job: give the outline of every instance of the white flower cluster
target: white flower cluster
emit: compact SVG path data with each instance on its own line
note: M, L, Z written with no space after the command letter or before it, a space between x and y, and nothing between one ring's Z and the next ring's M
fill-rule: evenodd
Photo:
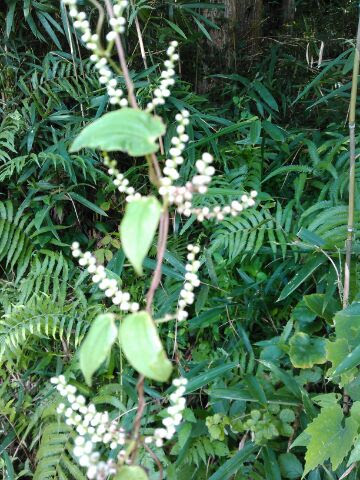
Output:
M178 47L178 42L173 40L167 50L168 59L164 63L165 68L161 73L161 78L159 87L155 89L153 93L155 97L152 101L148 103L146 111L149 112L153 111L156 106L165 104L165 98L170 96L171 93L169 87L175 84L175 78L174 80L175 73L175 62L179 61L179 56L176 52L176 48Z
M81 38L87 49L93 52L89 59L94 63L100 76L99 79L100 83L106 86L111 104L117 104L123 107L128 105L127 99L123 98L123 91L118 86L118 82L108 64L108 60L105 52L100 48L98 35L91 32L90 24L84 11L79 11L77 7L77 0L63 0L64 4L70 7L69 13L73 20L73 25L81 34ZM121 0L113 6L114 16L110 21L110 25L112 26L112 30L107 34L106 39L111 42L118 33L122 33L125 28L126 19L122 15L124 10L128 4L128 0Z
M140 199L142 197L140 193L136 192L134 188L129 185L129 180L123 177L125 176L116 168L117 164L115 160L111 160L105 153L104 158L104 164L108 167L108 171L109 175L115 176L113 183L117 188L119 192L127 194L126 201L129 202Z
M170 158L167 159L163 171L164 177L161 178L161 185L159 192L161 196L167 195L171 196L171 193L175 190L171 189L173 181L179 179L180 175L177 169L184 161L182 154L189 139L188 135L185 132L185 126L189 124L189 113L187 110L183 110L175 116L178 123L177 128L177 136L174 136L171 140L172 147L169 150L169 154Z
M155 428L153 436L146 436L144 442L148 444L155 442L156 447L161 447L165 439L170 440L174 435L176 431L176 427L181 423L183 415L182 413L186 405L186 401L183 396L186 390L187 379L183 378L173 379L173 385L177 388L170 396L171 405L167 409L168 416L162 420L163 428Z
M77 391L75 386L67 384L65 377L61 374L60 376L51 378L51 382L55 385L61 396L65 397L69 405L68 407L64 403L60 403L57 409L57 414L64 414L66 424L75 427L78 434L74 441L75 445L73 450L74 456L78 458L79 465L83 467L87 468L87 477L90 479L105 480L111 474L116 474L116 465L115 461L111 459L106 462L100 460L100 453L94 449L96 443L110 444L110 448L114 449L119 446L123 447L126 442L126 432L121 428L119 428L116 422L110 420L108 412L97 412L94 404L86 405L86 399L81 395L77 395ZM122 449L119 455L124 454Z
M189 118L190 114L187 110L183 110L176 115L177 127L177 135L171 139L172 146L169 151L170 158L167 159L163 171L164 176L160 179L161 185L159 189L159 194L167 199L170 204L175 204L179 213L189 216L192 214L192 201L194 192L203 194L207 192L207 188L215 171L214 167L210 165L214 158L208 153L204 153L201 158L196 163L196 167L198 174L194 176L190 182L187 182L185 186L176 186L172 183L179 179L180 175L177 168L180 165L185 161L182 155L189 138L185 132L185 128L189 123Z
M221 207L222 206L216 206L211 209L208 207L191 208L190 214L188 210L180 212L189 217L191 213L192 214L196 215L198 221L202 222L206 219L209 220L214 219L220 221L224 219L227 215L235 216L239 215L242 211L246 209L255 205L255 199L258 193L254 190L255 191L251 191L250 196L246 195L247 194L242 195L240 201L235 200L230 203L232 204Z
M95 444L102 443L109 446L113 450L120 446L121 448L116 459L122 464L127 455L125 446L129 439L124 429L118 426L115 420L110 420L109 412L97 412L95 405L91 403L86 405L85 397L77 394L77 390L75 386L67 384L65 377L61 375L51 378L51 383L55 385L61 396L67 399L68 406L63 403L58 404L57 413L65 416L67 425L75 427L78 435L74 440L75 445L73 451L74 455L78 460L80 466L87 468L87 475L88 479L104 480L117 472L117 465L114 459L110 459L106 462L100 460L100 453L95 450ZM171 439L175 433L176 427L182 422L182 413L187 403L183 396L186 389L187 380L183 378L173 379L173 385L177 388L170 396L170 405L167 409L168 416L162 420L164 427L155 429L153 436L146 436L143 441L148 444L155 442L156 446L162 447L164 439Z
M88 252L82 253L79 247L79 243L74 241L71 247L74 258L79 258L79 264L82 266L87 267L87 271L92 275L92 281L98 285L100 289L104 291L106 297L111 298L113 303L119 306L120 310L135 312L139 309L139 304L135 302L130 302L130 295L128 292L124 292L119 289L118 284L116 280L107 278L104 266L102 265L97 265L95 256Z
M200 281L198 277L197 273L200 267L200 262L196 260L196 256L200 251L200 247L189 244L187 248L189 252L187 256L188 263L187 263L185 268L186 270L185 278L186 282L184 284L183 288L180 293L180 298L178 302L178 307L176 315L177 320L182 321L188 317L188 312L184 309L189 305L193 304L195 298L194 295L193 290L200 285Z

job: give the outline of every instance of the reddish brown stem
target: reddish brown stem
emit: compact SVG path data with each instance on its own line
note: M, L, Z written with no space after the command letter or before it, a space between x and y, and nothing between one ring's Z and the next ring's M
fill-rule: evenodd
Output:
M146 311L151 312L154 295L156 290L159 285L161 279L162 271L162 265L166 247L169 225L169 213L166 207L160 219L159 231L159 235L157 249L157 262L155 270L152 279L151 284L146 297Z
M123 74L128 92L128 96L129 102L132 107L136 109L138 108L134 91L134 86L130 76L126 61L125 53L123 47L120 36L118 33L115 38L115 43L120 63ZM113 7L110 0L105 0L106 7L109 18L114 18Z

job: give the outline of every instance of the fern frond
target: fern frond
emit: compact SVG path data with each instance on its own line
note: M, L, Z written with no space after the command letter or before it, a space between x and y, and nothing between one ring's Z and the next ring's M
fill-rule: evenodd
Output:
M8 200L4 202L0 202L0 262L5 260L5 267L10 273L16 265L16 278L18 282L23 276L28 267L35 246L31 238L31 235L35 229L34 220L30 220L30 215L19 211L14 216L14 209L12 201Z
M20 358L21 354L21 348L26 345L27 339L31 336L39 340L45 338L51 338L55 340L65 341L76 348L81 342L87 332L90 322L100 311L102 305L97 305L82 309L79 302L74 301L68 305L54 303L52 297L43 294L39 296L33 296L29 302L24 305L18 304L12 307L0 320L0 363L6 361L13 363L15 358Z
M46 425L43 432L40 445L37 454L37 466L34 475L33 480L53 480L57 479L72 480L86 480L86 477L73 458L71 451L73 447L72 440L74 436L74 430L69 426L63 423L54 422Z

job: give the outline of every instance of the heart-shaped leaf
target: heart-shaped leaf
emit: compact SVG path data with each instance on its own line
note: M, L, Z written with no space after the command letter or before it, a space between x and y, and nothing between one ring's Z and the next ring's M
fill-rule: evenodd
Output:
M114 480L148 480L148 477L144 469L139 466L123 466L119 471L114 478Z
M142 264L145 257L149 250L156 232L163 207L155 197L144 197L137 200L135 200L127 204L125 214L120 227L120 236L124 253L131 263L138 274L142 274Z
M162 382L167 381L172 371L172 366L167 357L158 334L158 329L149 314L145 311L141 311L125 317L119 329L119 338L123 352L128 361L133 368L143 375L151 379Z
M134 157L147 155L156 152L158 149L157 138L165 133L165 127L161 119L143 111L130 108L124 108L119 110L107 113L84 128L76 138L71 147L70 151L75 152L83 148L90 148L99 149L105 151L123 151Z
M289 354L292 364L297 368L311 368L315 364L321 364L326 362L326 343L324 339L316 337L311 337L307 334L303 332L296 332L290 340L289 344L290 346Z
M80 348L80 367L87 384L91 385L92 374L99 368L109 355L111 348L117 337L117 328L114 319L114 315L109 313L100 315L94 320L86 337Z

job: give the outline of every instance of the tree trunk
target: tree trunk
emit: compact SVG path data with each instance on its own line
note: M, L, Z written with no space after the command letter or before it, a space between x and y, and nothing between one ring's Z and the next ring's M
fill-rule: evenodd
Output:
M295 0L283 0L282 8L283 16L283 22L284 24L288 24L293 22L295 17Z
M205 41L203 58L204 56L203 74L235 72L237 69L239 50L243 49L246 55L251 54L255 54L258 50L260 44L263 0L211 0L211 3L224 5L225 9L210 9L206 12L206 16L220 28L210 30L212 42ZM200 85L200 90L204 91L208 90L209 86L208 82L203 80Z

